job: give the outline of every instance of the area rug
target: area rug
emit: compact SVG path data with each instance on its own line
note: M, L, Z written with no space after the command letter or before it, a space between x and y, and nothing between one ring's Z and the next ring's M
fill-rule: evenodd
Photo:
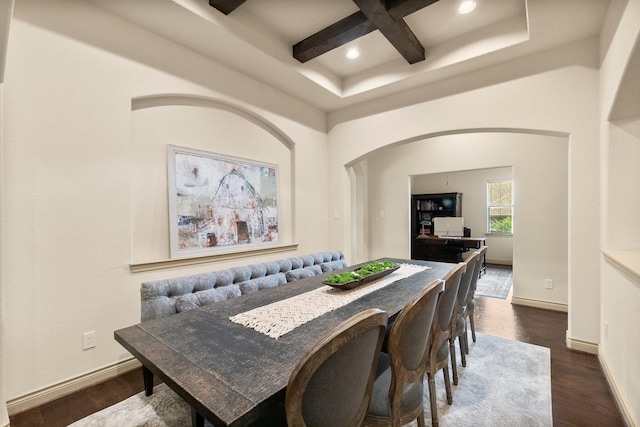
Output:
M483 426L518 427L553 426L552 413L550 354L549 348L477 333L477 343L470 341L470 349L466 368L460 366L459 350L456 345L459 381L457 386L452 385L453 405L447 405L442 371L436 377L436 387L439 419L441 427ZM426 425L431 425L428 394L424 398Z
M513 276L511 268L503 267L495 267L487 266L486 271L478 280L475 295L480 296L484 296L503 299L506 299L513 285Z
M550 362L550 350L547 348L477 333L477 343L470 342L470 353L467 357L467 368L459 366L459 385L452 385L453 405L447 405L442 372L436 375L436 387L440 427L480 426L517 427L552 426ZM73 427L182 427L190 425L190 410L187 404L162 383L155 387L153 396L147 397L141 393L72 424ZM426 426L431 425L431 420L428 391L424 399ZM425 379L425 391L429 387ZM416 426L415 420L409 426Z

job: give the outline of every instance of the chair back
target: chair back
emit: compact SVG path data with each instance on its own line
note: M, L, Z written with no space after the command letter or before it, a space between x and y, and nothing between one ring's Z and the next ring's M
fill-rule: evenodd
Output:
M311 349L307 354L296 366L291 376L286 390L285 408L288 427L335 426L342 426L346 427L362 425L370 402L375 373L388 319L387 313L377 309L368 309L352 317L341 324L324 339Z
M398 422L402 412L407 412L406 405L402 404L403 391L412 384L417 383L422 384L428 353L428 339L435 313L438 299L444 288L444 280L435 280L427 285L421 293L405 306L396 319L389 336L388 352L392 373L391 385L389 391L392 418L396 418ZM418 405L422 407L422 401ZM393 421L391 425L397 425Z
M460 280L460 284L458 289L454 313L461 314L467 303L474 274L477 274L476 270L476 266L479 256L479 252L475 252L465 261L466 269Z
M477 251L476 252L477 256L476 261L474 268L474 273L471 278L471 281L468 294L466 298L467 302L473 299L476 289L477 285L477 281L479 277L480 271L481 270L485 255L488 248L487 246L484 246Z
M458 290L460 287L460 280L467 267L465 263L461 262L444 277L444 291L438 300L438 307L436 313L436 322L433 322L433 332L440 334L445 333L448 338L449 327L453 313L454 306L458 297Z

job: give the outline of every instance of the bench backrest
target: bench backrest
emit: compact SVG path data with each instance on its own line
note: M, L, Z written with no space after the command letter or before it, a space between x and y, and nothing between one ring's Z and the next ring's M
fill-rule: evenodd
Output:
M347 264L341 251L321 252L305 256L298 256L276 261L260 263L214 271L141 283L141 320L145 321L167 316L231 298L294 281L307 277L346 267Z

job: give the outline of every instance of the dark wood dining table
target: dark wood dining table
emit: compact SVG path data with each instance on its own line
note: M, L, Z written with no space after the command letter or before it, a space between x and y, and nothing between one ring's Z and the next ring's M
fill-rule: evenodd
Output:
M153 373L191 406L193 425L203 425L205 418L215 426L245 426L259 420L284 401L285 391L290 376L297 362L320 340L343 321L368 308L378 308L387 312L391 319L425 286L433 280L441 279L456 265L450 263L384 258L397 262L431 267L368 294L344 306L324 314L275 339L250 328L230 321L231 316L319 288L328 273L304 279L167 317L141 323L114 332L115 339L142 363L144 369Z

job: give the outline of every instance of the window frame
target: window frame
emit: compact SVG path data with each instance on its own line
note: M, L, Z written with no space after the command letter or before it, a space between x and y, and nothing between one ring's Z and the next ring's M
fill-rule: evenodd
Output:
M502 179L500 180L493 180L487 181L486 190L487 219L486 222L486 235L503 236L512 236L514 231L515 204L514 201L515 195L513 179ZM497 208L510 208L511 224L511 232L492 231L491 224L492 217L491 210ZM490 196L491 194L491 184L511 183L511 204L491 204Z

